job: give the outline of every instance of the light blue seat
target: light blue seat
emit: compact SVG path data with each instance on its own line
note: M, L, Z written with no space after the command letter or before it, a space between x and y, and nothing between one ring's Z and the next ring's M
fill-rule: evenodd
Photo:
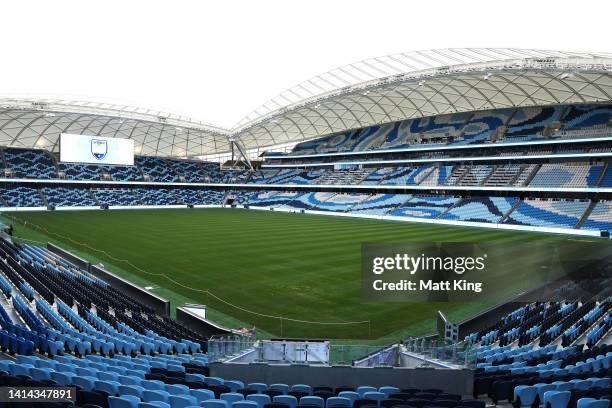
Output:
M182 395L186 394L189 395L189 387L183 384L165 384L165 389L169 394L174 395Z
M12 360L0 360L0 371L4 371L5 372L10 373L9 366L16 363Z
M341 397L349 399L351 402L351 404L355 402L354 401L360 398L360 396L357 392L353 391L341 391L338 395L338 397Z
M533 386L536 387L536 388L539 399L540 404L542 404L544 399L544 393L548 391L552 391L556 390L556 386L554 384L538 383Z
M210 386L215 385L224 385L224 381L222 378L216 377L206 377L205 381L204 382L208 385Z
M304 384L294 384L296 385L292 385L290 390L296 392L303 392L309 394L309 395L312 394L312 387L308 385Z
M143 380L139 377L126 375L127 376L119 376L117 381L123 385L134 385L141 386L141 384Z
M220 395L220 399L226 401L231 405L232 403L244 400L244 395L239 393L224 393Z
M556 387L556 391L570 391L575 388L575 384L571 382L560 382Z
M169 364L167 365L167 369L168 371L179 372L185 372L185 367L181 365L175 364Z
M26 363L17 363L15 364L9 365L9 373L14 376L22 375L26 376L30 376L30 369L35 368L34 365Z
M278 383L274 384L271 384L269 387L270 390L273 390L281 392L284 395L288 394L289 390L289 386L287 384L283 384ZM227 381L226 384L227 386Z
M258 404L259 408L264 408L264 404L269 404L271 401L270 396L269 396L265 394L251 394L246 396L248 401L252 401Z
M230 405L225 401L217 399L213 399L211 400L207 400L201 403L200 406L204 408L230 408ZM244 403L242 402L238 402L240 403L235 403L237 404Z
M543 404L544 408L547 408L547 404L549 404L550 408L567 408L568 405L571 398L571 391L548 391L544 393L544 399Z
M98 370L88 367L77 367L76 372L77 375L82 376L89 376L98 378Z
M607 378L590 378L591 382L591 387L595 387L604 388L609 387L611 382L610 378L605 377Z
M172 408L186 408L190 406L197 406L198 402L196 398L190 395L170 395L169 399L169 403Z
M514 399L516 406L524 407L525 406L531 406L535 401L538 395L538 391L535 386L519 385L514 388Z
M100 380L105 381L119 381L120 374L113 372L98 372L97 375Z
M366 392L377 392L377 390L375 387L369 386L361 386L357 388L356 391L362 399Z
M364 393L363 398L370 400L376 401L379 407L382 400L386 399L386 395L384 393L376 391L370 391L372 392L368 392Z
M301 398L300 398L298 407L300 405L310 405L317 406L321 408L325 408L325 402L323 398L316 396L306 396Z
M136 385L120 385L118 389L119 396L120 395L133 395L142 398L143 392L145 391L144 387Z
M127 396L117 397L111 396L108 398L109 408L138 408L138 404L140 403L140 399L134 396Z
M610 401L606 399L601 399L599 400L591 401L587 403L584 407L585 408L609 408L610 406Z
M343 397L331 397L326 400L326 408L339 407L345 407L349 408L353 405L352 401L347 398Z
M226 380L228 381L224 381L224 385L230 388L231 392L236 392L239 390L244 389L244 387L245 387L243 382L238 380Z
M296 408L298 404L298 401L296 397L291 395L279 395L274 397L273 398L273 402L276 403L280 403L285 404L289 406L289 408Z
M33 366L37 366L37 360L39 360L39 358L35 356L21 355L17 355L16 358L16 363L19 364L29 364Z
M255 391L259 394L260 394L267 390L268 388L267 384L261 383L249 383L246 387L246 389Z
M94 388L94 389L103 391L107 392L112 396L117 395L118 393L119 387L121 384L117 381L111 381L97 380L99 381L95 381Z
M581 390L585 390L591 387L591 381L585 380L571 380L570 383L572 383L574 386L573 390L574 389Z
M586 407L588 404L589 403L596 400L595 398L580 398L577 402L577 408L586 408Z
M215 399L215 395L213 391L205 389L190 389L190 395L194 396L198 400L198 404L206 400Z
M167 391L163 390L157 390L145 389L143 392L142 397L143 401L148 402L158 401L167 402L169 401L169 394Z
M43 381L51 379L51 369L49 368L41 369L43 368L37 368L35 367L30 369L30 374L32 378L33 379L39 381Z
M36 366L39 368L50 368L55 369L57 364L57 361L53 360L48 360L38 359L36 362Z
M71 360L71 363L79 367L84 368L88 368L90 364L90 361L86 359L77 359L79 358Z
M256 402L245 400L243 401L236 402L231 405L231 408L258 408L259 406ZM221 407L213 407L216 408L223 408Z
M108 369L109 371L118 373L118 374L122 375L126 375L127 373L127 368L119 366L110 366Z
M400 391L400 389L396 387L388 386L383 386L385 387L380 387L378 391L384 393L386 398L389 398L390 395L394 393L399 393Z
M69 355L64 356L60 355L56 355L52 358L56 361L60 363L67 364L72 364L75 359L73 356L67 356Z
M194 382L202 382L204 383L206 378L207 377L202 374L192 373L186 373L185 378L186 381Z
M56 371L50 373L50 375L52 380L57 382L58 384L63 385L68 385L72 383L74 374L70 373L64 373Z
M74 384L79 386L83 389L87 391L91 391L94 389L94 385L97 380L98 382L97 378L91 377L75 377L74 376L73 381Z
M141 402L138 404L138 408L171 408L170 404L164 402L158 401L154 401L150 402Z
M140 385L149 390L165 390L165 383L159 380L143 380Z

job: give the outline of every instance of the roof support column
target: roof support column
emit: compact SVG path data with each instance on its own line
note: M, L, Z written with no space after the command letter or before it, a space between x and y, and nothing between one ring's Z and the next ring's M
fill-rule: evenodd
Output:
M237 164L241 161L247 165L250 170L254 170L251 162L247 155L245 150L241 144L237 141L232 138L230 138L231 153L232 169L236 168Z

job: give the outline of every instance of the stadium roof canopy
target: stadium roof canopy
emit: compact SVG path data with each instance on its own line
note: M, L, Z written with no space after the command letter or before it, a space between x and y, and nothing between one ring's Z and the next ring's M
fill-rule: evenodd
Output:
M232 133L248 148L256 146L271 145L310 139L337 132L412 118L467 111L525 106L612 101L612 54L518 49L441 49L389 55L365 60L338 68L303 82L268 101L241 120Z
M59 151L59 134L64 133L81 134L135 139L135 154L171 157L191 157L229 151L230 147L228 130L174 114L127 106L103 103L68 101L53 99L12 99L0 99L0 145L9 146L47 149L53 151Z
M411 118L476 110L572 103L612 102L612 54L598 53L513 49L442 49L395 54L366 60L340 67L305 81L271 99L245 117L232 129L225 129L188 118L167 113L111 104L43 99L0 99L0 145L45 148L57 152L59 134L63 132L104 136L134 138L137 154L164 156L187 157L221 154L231 150L230 140L236 140L247 150L256 152L284 144L291 144L333 133Z

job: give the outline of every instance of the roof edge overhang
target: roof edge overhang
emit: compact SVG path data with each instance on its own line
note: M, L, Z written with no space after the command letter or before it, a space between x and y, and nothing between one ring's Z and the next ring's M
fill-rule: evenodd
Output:
M161 111L147 108L141 108L125 105L100 102L67 100L61 99L0 97L0 109L11 110L26 110L39 111L53 113L65 113L88 114L100 116L113 117L120 119L131 119L140 121L156 123L174 126L182 128L196 130L214 134L229 136L231 132L227 129L181 115Z
M612 53L587 56L547 57L520 58L504 60L444 66L388 76L355 84L312 96L262 115L232 129L233 137L239 140L241 136L250 129L269 123L276 123L279 118L303 108L315 108L321 104L343 96L354 94L364 94L382 87L391 86L406 83L420 83L424 81L468 74L476 74L484 77L498 73L534 71L547 72L563 72L569 79L575 74L580 72L605 73L612 76Z

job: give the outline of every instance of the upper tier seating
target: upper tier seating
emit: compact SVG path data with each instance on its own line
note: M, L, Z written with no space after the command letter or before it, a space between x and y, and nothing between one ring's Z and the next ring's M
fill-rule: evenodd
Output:
M336 184L337 185L343 185L358 184L364 180L371 172L371 169L356 169L352 170L344 170L326 171L319 177L314 181L315 184L330 185Z
M95 165L82 164L72 163L59 163L58 166L60 172L64 173L65 179L70 180L101 180L101 166Z
M204 170L200 162L189 161L183 160L170 160L169 162L171 166L173 166L175 171L179 178L179 182L181 180L185 182L203 182L204 176L205 175Z
M448 114L425 118L420 120L420 125L425 125L422 129L422 137L426 140L434 140L434 141L450 137L457 137L461 130L467 122L473 116L473 112L464 112L460 113Z
M292 184L300 184L304 185L311 184L316 184L319 177L325 174L325 170L313 170L311 171L305 171L301 172L290 179L285 183Z
M383 185L415 185L420 183L427 174L431 171L431 166L408 167L385 167L375 170L367 176L361 184L370 185L380 184Z
M502 110L476 112L470 119L463 128L463 139L456 142L458 144L464 144L483 143L489 141L495 133L497 129L506 124L514 112L512 109L500 109Z
M521 108L516 110L512 118L508 123L508 127L505 133L505 138L509 141L524 141L538 139L544 137L538 134L543 132L546 126L550 124L558 123L566 107L556 106L554 107L535 107Z
M552 163L554 164L543 164L529 184L530 187L595 187L603 170L603 165L569 164Z
M530 179L531 176L539 169L539 165L535 164L528 164L526 165L522 165L522 169L515 180L512 186L525 186Z
M557 106L516 108L441 115L407 120L328 136L296 145L292 153L299 154L351 151L366 151L380 149L394 149L411 147L443 145L461 145L479 143L508 142L517 142L543 139L547 137L567 137L554 132L558 129L569 130L611 126L612 107L603 105L562 105Z
M278 172L274 175L265 181L265 184L289 184L291 179L300 173L302 171L298 170L284 169Z
M608 165L606 172L603 177L600 184L600 187L612 187L612 166Z
M27 178L48 179L57 178L57 169L51 156L47 151L41 150L28 150L24 149L4 148L4 157L7 169L11 172L11 178Z
M483 184L485 186L492 186L496 187L505 186L511 185L513 181L515 181L523 170L524 166L519 164L505 164L501 165L497 165L493 171Z
M451 174L455 166L449 165L441 165L439 166L429 166L423 170L423 174L427 174L417 183L421 185L427 186L444 185L445 181Z
M570 130L575 129L582 129L610 125L610 121L612 117L612 109L610 106L600 105L571 105L565 113L562 119L564 125L564 129Z
M491 165L458 165L453 168L452 172L444 182L445 185L476 186L481 185L494 170L495 166Z
M544 227L563 228L573 228L576 226L589 205L589 201L567 200L553 200L525 199L510 215L504 222L511 224L527 225Z
M135 163L146 177L151 181L158 182L173 182L178 180L175 172L171 165L161 158L144 156L137 156L135 159Z
M103 171L110 175L111 179L117 181L144 181L143 176L141 170L136 166L108 166L103 166Z
M281 172L280 170L261 170L255 172L251 174L251 176L248 181L248 183L257 184L264 184Z

